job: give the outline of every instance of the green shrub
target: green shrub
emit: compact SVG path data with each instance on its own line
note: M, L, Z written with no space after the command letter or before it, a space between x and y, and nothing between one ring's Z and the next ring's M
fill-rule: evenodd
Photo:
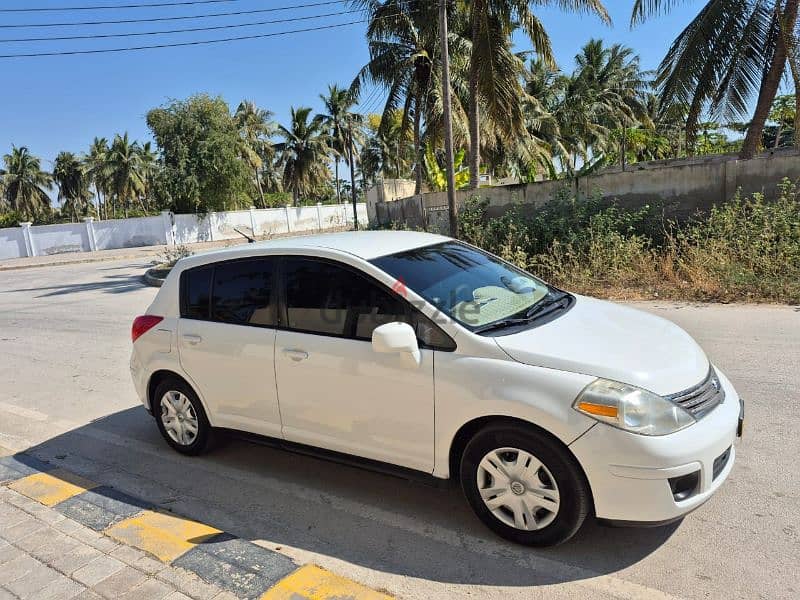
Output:
M20 222L28 221L22 214L16 211L11 211L7 212L0 212L0 228L18 227Z
M707 218L695 222L675 234L675 264L677 275L692 285L699 297L720 298L732 300L768 299L795 302L800 300L800 199L797 186L785 179L779 186L779 194L776 200L767 202L763 194L755 194L751 197L743 197L739 194L729 202L713 208Z
M800 193L795 185L786 179L778 187L778 199L769 201L760 193L747 198L740 195L685 224L664 222L661 211L651 206L630 210L592 198L580 199L562 193L532 215L526 215L519 204L498 218L487 218L488 202L476 197L467 202L459 217L462 238L521 266L557 285L581 292L618 297L663 297L725 301L762 301L800 302Z

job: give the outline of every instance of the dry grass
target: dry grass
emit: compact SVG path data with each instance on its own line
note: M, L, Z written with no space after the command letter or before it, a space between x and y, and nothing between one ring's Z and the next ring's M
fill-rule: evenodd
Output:
M556 199L549 211L530 219L512 211L499 219L485 221L485 205L478 201L465 210L462 219L464 237L561 287L590 295L618 299L663 299L732 302L763 302L800 303L800 195L795 185L786 181L779 183L777 200L767 202L761 194L745 198L740 196L685 225L657 223L649 207L632 213L601 205L591 200Z

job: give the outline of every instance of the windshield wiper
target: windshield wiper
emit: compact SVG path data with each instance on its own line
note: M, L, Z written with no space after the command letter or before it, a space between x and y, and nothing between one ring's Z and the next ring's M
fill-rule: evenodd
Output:
M560 295L555 295L549 299L543 300L536 304L528 310L525 316L527 320L533 320L551 312L556 309L566 307L563 303L564 300L570 301L571 296L565 292L561 292Z
M528 324L532 319L527 318L512 318L508 319L504 319L478 327L472 330L473 333L481 333L498 329L500 329L516 325Z

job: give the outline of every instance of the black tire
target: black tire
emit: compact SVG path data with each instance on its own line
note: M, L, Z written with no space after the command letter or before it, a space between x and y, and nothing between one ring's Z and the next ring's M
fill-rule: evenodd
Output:
M512 424L489 425L477 433L466 446L461 459L460 478L462 488L469 503L476 514L490 529L503 538L529 546L554 546L567 541L579 530L591 508L591 496L584 474L568 451L557 441L532 427L519 426ZM480 462L491 451L503 448L515 448L529 453L537 458L552 476L559 494L559 506L552 521L538 530L526 531L506 524L489 509L480 495L478 480L479 473L478 468Z
M186 455L199 455L210 450L213 444L214 432L210 425L202 405L193 389L182 379L175 377L171 377L162 381L156 386L151 403L152 410L159 430L167 443L176 451ZM180 444L170 436L165 427L162 417L161 399L169 392L178 392L188 399L196 417L198 425L198 431L192 442L188 444Z

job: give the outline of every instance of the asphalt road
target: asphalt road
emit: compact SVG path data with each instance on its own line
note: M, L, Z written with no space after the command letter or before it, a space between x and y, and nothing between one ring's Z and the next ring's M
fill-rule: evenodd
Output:
M800 596L800 402L800 311L797 307L639 303L635 306L671 319L694 335L747 401L746 433L737 448L737 463L728 482L713 499L678 525L655 529L608 529L589 522L572 541L556 549L536 550L512 545L494 537L473 517L457 489L442 489L233 440L209 456L188 459L169 450L136 398L128 375L129 331L132 318L146 307L156 292L139 282L145 263L117 261L0 272L0 445L16 450L26 450L95 480L149 499L305 561L311 561L403 598L665 598L788 598Z

